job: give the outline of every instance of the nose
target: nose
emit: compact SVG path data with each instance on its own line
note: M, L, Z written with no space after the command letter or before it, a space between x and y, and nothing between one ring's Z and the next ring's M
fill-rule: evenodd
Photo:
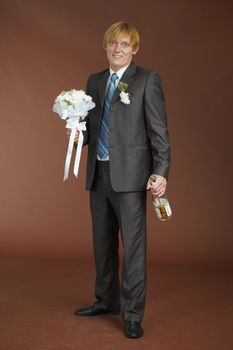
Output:
M121 43L116 43L115 50L115 51L119 52L121 49Z

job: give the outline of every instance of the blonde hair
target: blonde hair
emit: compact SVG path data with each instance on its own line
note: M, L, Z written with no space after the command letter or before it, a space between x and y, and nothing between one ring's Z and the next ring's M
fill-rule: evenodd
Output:
M103 42L103 47L105 48L107 47L107 43L111 40L113 40L122 36L125 35L129 36L130 40L130 44L133 48L133 50L137 50L139 47L140 42L140 38L138 32L135 27L125 22L117 22L113 24L105 31Z

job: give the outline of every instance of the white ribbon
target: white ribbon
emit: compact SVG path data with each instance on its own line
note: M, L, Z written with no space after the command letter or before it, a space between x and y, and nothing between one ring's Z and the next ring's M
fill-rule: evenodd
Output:
M66 128L71 128L71 132L69 140L68 148L66 157L63 182L64 181L68 179L68 178L70 163L72 155L73 148L75 136L77 130L79 131L79 135L78 142L75 159L74 166L74 174L77 178L78 173L82 147L83 143L84 136L82 131L86 131L86 123L85 121L78 123L79 117L78 119L74 118L76 119L71 119L67 120L67 123Z

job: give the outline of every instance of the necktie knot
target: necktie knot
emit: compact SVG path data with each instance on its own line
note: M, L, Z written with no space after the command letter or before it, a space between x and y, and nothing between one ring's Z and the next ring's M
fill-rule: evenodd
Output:
M115 82L118 78L118 77L117 73L113 73L111 76L111 77L110 81L113 82Z

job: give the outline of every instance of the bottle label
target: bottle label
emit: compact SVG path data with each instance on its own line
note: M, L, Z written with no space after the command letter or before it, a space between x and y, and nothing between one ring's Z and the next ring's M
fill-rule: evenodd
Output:
M172 213L171 210L169 203L167 202L165 206L166 214L167 212L168 217L171 216Z
M154 197L153 202L154 206L158 219L164 221L168 219L172 216L172 213L170 205L166 198L162 198L158 199L157 197Z

